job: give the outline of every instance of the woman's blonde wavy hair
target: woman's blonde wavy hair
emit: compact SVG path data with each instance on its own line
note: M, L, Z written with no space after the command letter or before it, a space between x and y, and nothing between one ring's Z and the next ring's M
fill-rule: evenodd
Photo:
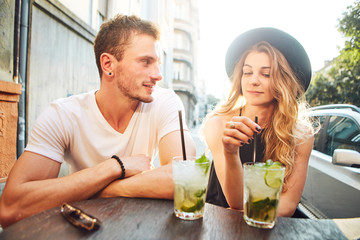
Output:
M213 112L208 115L207 118L216 115L224 115L230 112L245 107L246 101L242 93L241 84L241 77L243 74L243 66L246 58L249 53L253 51L267 53L270 58L272 63L270 75L270 88L275 100L275 106L273 116L262 134L262 141L266 142L265 147L264 160L269 159L279 162L286 168L284 186L283 188L286 192L286 184L288 177L292 174L293 170L295 153L295 146L310 136L314 133L310 119L300 114L308 108L304 94L304 90L282 53L267 42L259 42L242 55L235 68L233 74L230 78L233 83L228 99L224 102L218 105Z

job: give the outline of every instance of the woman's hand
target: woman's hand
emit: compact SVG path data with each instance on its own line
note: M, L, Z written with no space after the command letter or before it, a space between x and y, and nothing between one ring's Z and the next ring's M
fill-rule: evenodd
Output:
M234 116L230 121L226 123L222 140L225 152L230 153L236 153L239 147L245 144L250 144L253 139L254 133L260 133L261 129L259 125L254 122L247 117L241 116Z

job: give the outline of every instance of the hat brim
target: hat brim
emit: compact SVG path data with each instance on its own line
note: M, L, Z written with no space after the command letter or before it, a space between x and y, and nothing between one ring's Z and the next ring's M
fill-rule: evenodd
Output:
M310 60L303 46L293 37L287 33L278 29L272 28L257 28L248 31L238 36L230 45L227 51L225 61L226 72L229 77L231 76L237 63L242 55L246 51L255 44L262 41L266 41L281 52L284 56L303 87L305 92L310 84L312 74Z

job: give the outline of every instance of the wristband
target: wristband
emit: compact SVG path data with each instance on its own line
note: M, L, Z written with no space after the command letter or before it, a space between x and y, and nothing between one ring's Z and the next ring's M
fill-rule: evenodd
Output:
M115 159L119 164L122 170L122 173L120 177L118 178L120 179L124 179L125 175L125 168L123 163L119 157L115 155L114 154L111 158Z

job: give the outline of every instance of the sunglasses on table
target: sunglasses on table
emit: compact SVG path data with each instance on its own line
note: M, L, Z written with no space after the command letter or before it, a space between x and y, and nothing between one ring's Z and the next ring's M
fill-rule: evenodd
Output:
M67 220L72 224L77 227L85 229L89 231L93 230L97 230L99 229L101 225L101 221L94 217L86 213L80 209L70 205L68 203L64 203L61 207L61 213L65 218Z

